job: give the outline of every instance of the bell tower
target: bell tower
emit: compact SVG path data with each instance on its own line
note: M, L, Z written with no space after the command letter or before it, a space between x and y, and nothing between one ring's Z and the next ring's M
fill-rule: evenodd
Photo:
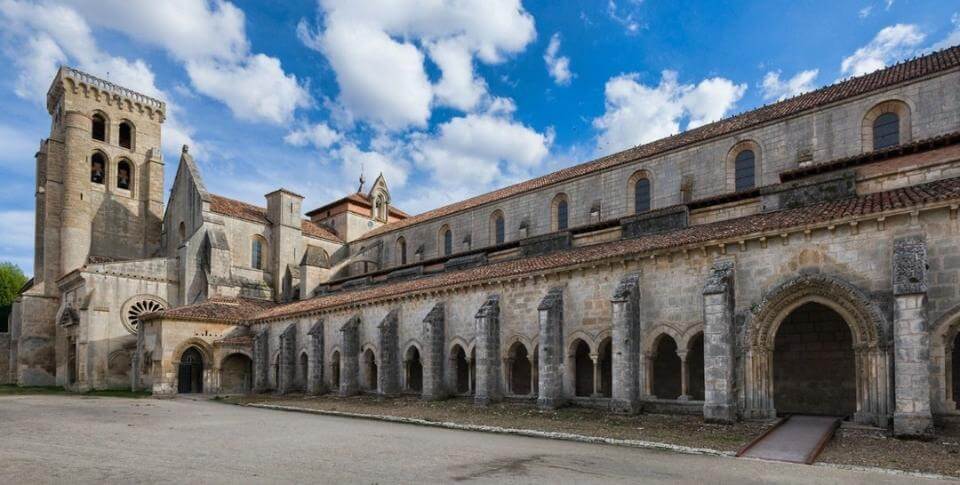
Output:
M161 154L161 128L165 115L166 103L68 67L61 66L47 94L47 109L52 118L50 137L44 141L37 155L37 192L35 282L46 282L45 294L55 295L56 289L51 287L59 277L85 264L91 257L105 260L136 259L152 256L159 247L163 204L163 162Z

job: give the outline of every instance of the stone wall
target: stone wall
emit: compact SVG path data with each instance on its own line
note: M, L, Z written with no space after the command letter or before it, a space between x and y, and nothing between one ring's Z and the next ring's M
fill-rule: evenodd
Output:
M506 242L551 232L551 202L558 193L566 194L569 205L569 226L574 227L596 222L590 210L601 206L601 219L608 220L629 215L631 193L627 182L636 171L645 170L651 179L652 208L657 209L681 203L681 181L691 179L693 200L733 192L732 177L726 162L732 148L745 140L751 140L759 148L757 179L760 186L778 183L780 173L797 167L802 158L817 163L858 154L873 149L862 144L862 122L871 108L887 100L900 100L909 106L912 126L909 133L902 133L901 141L922 139L960 129L960 97L954 88L960 81L960 72L954 71L857 98L719 138L698 143L665 154L634 162L493 202L459 213L421 223L375 237L351 243L351 247L382 241L386 244L385 265L398 265L399 259L395 253L395 241L401 236L405 238L410 252L423 245L425 258L439 257L438 232L443 224L452 228L455 252L465 249L460 242L469 234L473 248L492 245L490 216L499 209L505 216ZM521 224L528 227L527 231L520 231Z
M325 330L326 355L340 350L340 337L334 329L356 316L359 345L379 348L377 325L391 312L396 310L402 354L413 340L422 344L423 319L436 304L443 301L447 315L445 326L446 349L460 343L468 352L477 340L477 313L491 293L499 295L499 361L504 363L510 348L519 341L533 353L543 335L541 302L551 289L561 288L563 359L569 363L574 340L586 341L592 354L598 354L600 343L612 333L614 289L627 274L640 273L638 315L641 347L650 353L658 335L665 334L675 341L679 352L690 352L704 328L704 288L717 258L735 261L731 342L735 353L731 371L733 401L740 410L755 410L745 392L764 383L751 381L745 374L759 361L746 359L752 337L773 327L761 327L763 301L786 282L805 275L843 282L861 296L825 293L823 297L796 293L797 301L824 301L848 313L845 322L857 343L876 350L861 358L872 367L855 368L857 385L880 385L868 377L885 366L893 311L891 286L893 241L905 230L925 232L933 255L952 245L960 229L952 211L947 208L911 214L890 215L872 222L785 233L765 240L754 239L738 243L706 246L669 255L614 261L539 275L530 274L510 281L441 290L424 296L409 295L386 302L373 301L354 306L328 309L317 315L281 322L256 324L273 332L288 322L297 321L304 332L318 316L336 324ZM960 301L953 292L930 294L931 308L954 308ZM930 271L933 281L958 272L949 268L946 258L930 258ZM564 368L559 397L574 398L574 373L568 363ZM890 408L883 399L869 403L872 414L858 418L870 423L883 418ZM484 392L508 394L505 370L500 366L495 377L498 388ZM769 406L774 406L776 385L770 382ZM544 392L542 366L547 365L540 353L541 397ZM770 349L778 348L775 331L770 338ZM855 320L869 313L875 321ZM488 375L478 367L478 377ZM706 342L708 350L715 340Z

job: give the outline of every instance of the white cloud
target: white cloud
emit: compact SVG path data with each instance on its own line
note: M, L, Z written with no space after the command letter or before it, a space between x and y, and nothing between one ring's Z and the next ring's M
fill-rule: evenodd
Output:
M464 38L458 37L434 43L428 47L429 56L442 72L441 80L434 86L434 93L439 103L464 111L470 111L486 96L487 88L485 81L474 76L472 55L466 46Z
M951 18L953 28L946 37L932 46L932 49L937 50L958 45L960 45L960 13L954 13Z
M413 158L419 167L429 170L434 180L448 189L453 188L472 187L474 191L485 189L507 177L524 174L537 167L547 157L552 141L552 135L539 133L531 128L516 122L504 116L485 113L458 117L440 125L435 135L422 135L413 140Z
M9 50L17 51L18 55L13 56L19 71L15 92L20 97L40 103L45 101L45 94L61 63L72 62L85 71L150 96L164 99L168 97L156 86L154 73L142 59L131 60L121 57L112 56L100 49L86 20L75 10L67 6L52 4L35 4L11 0L0 1L0 25L12 35L12 44L5 46ZM178 105L168 101L164 128L163 149L169 153L178 153L182 144L198 145L192 141L192 129L178 120Z
M245 17L241 10L229 2L220 0L172 0L140 2L125 0L100 0L93 2L82 0L62 0L67 4L74 6L91 24L111 29L148 44L160 46L167 50L175 57L181 60L216 59L222 61L241 61L248 52L249 46L244 27Z
M432 89L423 67L424 56L413 44L395 41L382 31L364 26L335 23L321 34L322 38L310 37L305 24L301 22L300 26L301 39L312 39L310 45L320 46L334 70L340 87L340 100L352 115L391 129L400 129L410 126L425 126L429 118Z
M368 183L379 174L383 174L392 189L401 188L406 184L410 169L409 163L402 158L394 158L378 151L365 151L352 144L346 144L342 148L336 151L335 156L339 158L342 177L348 180L358 177L360 173L364 173Z
M792 77L786 80L780 80L781 71L770 71L764 77L761 85L763 97L766 100L776 99L778 101L810 91L814 89L814 83L819 72L818 68L799 72Z
M920 31L917 26L910 24L897 24L883 29L865 46L860 48L853 54L843 59L841 66L841 71L844 76L856 76L872 72L882 68L892 62L909 56L916 52L916 48L925 40L925 34Z
M304 45L325 55L334 69L341 92L339 102L355 117L391 131L426 126L432 107L443 104L468 113L482 105L487 93L487 84L474 73L474 59L489 64L502 62L509 55L522 51L535 37L533 19L523 8L519 0L372 0L361 2L350 0L319 0L324 22L316 32L303 20L298 26L298 35ZM427 57L440 69L441 79L432 84L424 65Z
M621 25L629 36L635 34L640 30L642 26L635 18L634 13L629 5L626 9L621 9L614 0L608 0L607 11L608 16L615 22ZM627 4L639 5L642 0L626 0ZM621 10L629 10L625 13L621 13Z
M872 11L873 5L869 5L864 7L859 10L858 14L861 19L869 17Z
M607 153L662 138L680 131L682 122L686 121L685 129L691 129L719 119L729 113L747 89L745 84L736 84L724 78L712 78L703 80L696 85L678 83L676 71L663 71L659 85L652 87L641 84L637 73L620 75L607 81L605 88L605 99L606 111L602 117L594 119L593 125L600 132L597 139L598 152Z
M311 106L312 99L298 83L295 76L285 74L278 59L261 54L256 54L238 63L200 62L188 62L186 68L197 90L206 94L216 93L215 97L225 103L237 118L250 121L265 121L277 124L287 123L296 108Z
M22 19L35 30L45 32L67 55L60 55L48 39L33 37L32 45L33 59L22 61L18 94L28 92L23 86L43 80L48 83L51 77L43 74L55 71L56 65L70 59L89 70L98 51L89 25L112 30L148 45L160 47L186 66L188 75L196 91L226 104L239 119L277 123L289 122L296 108L310 106L310 96L293 75L284 73L277 58L250 53L250 44L245 33L243 12L231 3L223 0L169 0L153 2L61 0L57 3L30 4L14 0L5 0L0 7L9 17ZM124 84L118 71L130 66L104 66L101 72L111 72L110 80ZM225 76L234 76L245 91L222 81Z
M313 124L307 123L306 125L292 131L287 134L284 139L285 143L295 146L302 147L309 144L318 149L324 149L328 148L342 139L342 135L323 122Z
M558 56L560 47L560 38L559 33L555 33L551 38L547 48L543 57L550 75L558 85L567 85L571 82L573 75L570 69L570 59L565 56Z

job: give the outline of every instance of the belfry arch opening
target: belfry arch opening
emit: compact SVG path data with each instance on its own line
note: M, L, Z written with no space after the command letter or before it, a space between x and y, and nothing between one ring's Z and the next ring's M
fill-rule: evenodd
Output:
M203 393L203 357L199 350L195 347L189 347L181 356L178 368L178 393L184 394L191 393Z
M822 303L810 302L801 305L788 314L777 329L773 354L773 378L774 404L778 414L807 414L851 417L857 410L856 367L852 333L848 324L840 314Z

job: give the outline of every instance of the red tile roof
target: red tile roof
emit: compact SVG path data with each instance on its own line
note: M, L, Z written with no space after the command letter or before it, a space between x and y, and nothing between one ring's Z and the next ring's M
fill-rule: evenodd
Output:
M794 209L754 215L690 227L673 232L576 248L543 256L494 263L461 271L447 272L430 277L327 295L276 306L249 316L252 321L294 316L346 304L401 295L408 292L440 288L498 278L512 277L567 266L682 246L702 244L733 238L778 231L836 220L943 201L960 199L960 178L952 178L919 185L866 195Z
M867 93L941 72L960 66L960 46L954 46L868 74L850 79L807 93L690 130L591 161L445 206L376 228L359 239L366 239L432 219L446 216L518 194L551 185L622 164L657 155L695 143L728 134Z
M142 316L142 320L153 320L157 319L172 320L203 321L230 324L238 324L251 315L277 305L271 301L243 298L228 298L214 297L200 303L175 308Z
M365 207L372 207L372 203L368 196L361 193L356 192L307 212L306 215L309 217L333 208L346 202L352 202ZM402 218L409 217L409 215L403 211L391 205L389 208L391 215Z
M210 194L211 199L210 206L211 211L224 215L263 224L271 224L267 217L267 212L266 208L257 206L240 201L213 194ZM305 235L341 243L344 242L339 236L329 229L325 227L308 220L302 220L302 230Z

